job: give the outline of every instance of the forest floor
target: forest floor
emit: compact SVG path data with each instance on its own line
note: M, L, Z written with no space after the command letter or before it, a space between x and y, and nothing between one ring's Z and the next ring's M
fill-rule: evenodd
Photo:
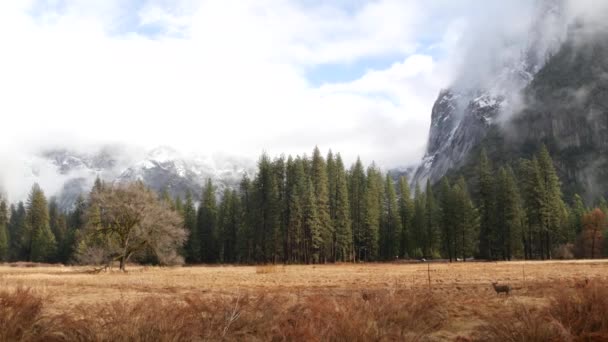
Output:
M25 287L44 299L44 311L48 314L65 313L82 306L109 303L114 301L131 302L152 299L177 301L192 295L213 300L220 298L231 300L245 296L270 296L280 298L285 310L310 297L322 298L327 301L345 297L365 300L376 293L393 292L426 296L430 293L440 301L445 320L434 328L424 331L429 340L468 340L490 318L512 310L522 304L530 308L542 308L548 305L553 295L562 291L579 287L587 281L608 285L608 260L582 260L578 261L562 261L435 263L402 264L398 263L270 266L204 266L163 268L130 265L125 273L114 270L91 274L92 267L78 267L43 265L0 264L0 290L10 291ZM495 282L512 286L511 295L497 295L490 282ZM406 304L401 310L409 310Z

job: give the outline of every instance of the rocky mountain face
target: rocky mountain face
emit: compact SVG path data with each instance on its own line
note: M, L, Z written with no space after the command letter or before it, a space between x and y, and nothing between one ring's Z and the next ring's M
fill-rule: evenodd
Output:
M413 177L413 182L436 181L445 175L452 176L462 175L473 180L479 151L484 148L495 166L506 164L514 165L519 158L529 158L539 151L541 144L546 145L554 160L560 177L565 198L570 199L573 194L578 193L590 203L608 194L608 30L606 25L582 21L576 21L568 26L562 39L548 40L559 43L557 50L548 49L545 58L538 57L538 53L531 50L535 44L530 44L530 50L523 54L518 68L508 68L508 73L520 76L515 98L508 92L494 92L490 90L477 90L472 93L463 93L451 88L441 92L433 108L431 128L426 156Z
M179 196L183 198L189 191L196 201L200 198L203 183L209 178L215 183L218 195L226 188L236 187L245 173L253 174L254 170L254 164L247 160L218 157L214 158L197 156L187 157L168 147L159 147L141 155L126 153L123 149L117 148L104 148L92 153L80 153L67 150L53 150L42 152L42 157L47 159L56 170L63 182L61 189L56 196L60 208L69 209L74 204L79 195L87 193L91 188L97 176L109 183L119 183L139 180L158 192L166 191L173 197Z
M608 30L588 30L584 23L571 29L568 40L564 44L559 52L555 54L537 74L525 91L526 107L514 117L502 131L504 138L504 150L513 155L529 155L542 143L547 145L557 165L567 196L577 192L590 200L594 200L601 196L605 196L608 190Z
M520 92L530 83L549 57L557 51L564 38L565 27L562 1L541 1L537 7L537 12L530 26L530 31L525 43L512 46L508 44L503 47L506 51L516 49L520 52L511 57L499 58L490 58L493 64L484 66L485 74L474 77L470 76L468 70L448 88L441 91L432 109L431 126L425 155L410 179L412 185L418 184L423 185L428 179L434 184L450 170L463 166L473 148L483 140L493 124L503 121L506 117L519 110L521 103Z

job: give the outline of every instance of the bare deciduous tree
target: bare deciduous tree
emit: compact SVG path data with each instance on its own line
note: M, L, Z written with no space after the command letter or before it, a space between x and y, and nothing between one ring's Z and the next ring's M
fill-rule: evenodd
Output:
M108 265L114 261L120 261L120 270L124 271L126 264L132 257L150 252L154 255L160 264L176 264L183 263L183 258L178 254L178 250L182 247L187 237L187 233L183 228L181 216L173 210L152 191L139 182L130 184L100 187L93 190L87 215L87 223L83 237L79 244L77 256L78 260L83 263L104 263Z

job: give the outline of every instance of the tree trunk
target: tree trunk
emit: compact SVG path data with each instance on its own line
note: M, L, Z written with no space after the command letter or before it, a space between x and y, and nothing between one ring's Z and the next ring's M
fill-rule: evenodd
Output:
M591 255L591 259L594 259L595 257L595 231L592 231L593 235L592 234L592 238Z
M126 263L126 257L124 254L120 259L119 270L124 272L125 271Z

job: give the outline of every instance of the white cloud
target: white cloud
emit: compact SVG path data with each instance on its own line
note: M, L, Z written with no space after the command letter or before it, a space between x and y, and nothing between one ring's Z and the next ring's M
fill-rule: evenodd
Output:
M391 54L404 55L413 52L417 43L413 32L416 3L400 1L371 2L353 12L325 5L308 7L285 1L226 1L180 2L178 6L168 7L156 1L143 8L138 15L142 24L156 24L166 28L166 33L180 32L181 36L169 34L151 38L136 33L117 35L114 31L121 9L117 1L89 2L71 0L59 11L49 10L34 18L27 13L32 3L23 2L18 5L2 5L0 35L4 46L0 61L0 108L7 131L1 138L3 147L27 143L32 145L119 142L149 146L165 144L206 153L221 152L254 156L262 151L294 153L309 151L315 144L351 155L359 153L369 161L400 142L377 142L372 133L359 132L362 123L390 120L383 125L396 128L406 122L428 123L428 107L441 81L436 80L434 62L430 56L414 56L383 71L371 70L360 79L346 84L329 85L318 89L308 84L305 75L309 67L323 63L348 63L361 58ZM411 143L418 148L417 153L396 151L378 161L389 165L413 162L420 153L421 141ZM367 136L367 146L361 146L361 136ZM416 125L417 132L424 127Z
M122 0L62 0L57 7L49 0L41 8L40 1L0 1L0 111L4 129L0 137L0 160L12 158L11 166L25 147L30 151L42 147L62 146L77 147L108 143L121 143L149 148L167 144L187 153L240 155L255 159L261 152L295 154L309 153L314 146L341 152L348 163L359 155L367 162L375 161L386 168L416 163L422 155L427 138L431 107L440 88L449 86L454 74L452 58L461 55L461 45L470 21L478 21L485 15L471 10L478 2L388 0L343 2L258 0L147 0L141 8L129 8ZM308 82L307 73L321 65L351 65L373 59L396 60L386 68L371 68L351 82L324 82L318 87ZM16 181L20 172L0 172L0 184ZM496 1L487 7L500 7ZM32 17L32 6L38 8Z

